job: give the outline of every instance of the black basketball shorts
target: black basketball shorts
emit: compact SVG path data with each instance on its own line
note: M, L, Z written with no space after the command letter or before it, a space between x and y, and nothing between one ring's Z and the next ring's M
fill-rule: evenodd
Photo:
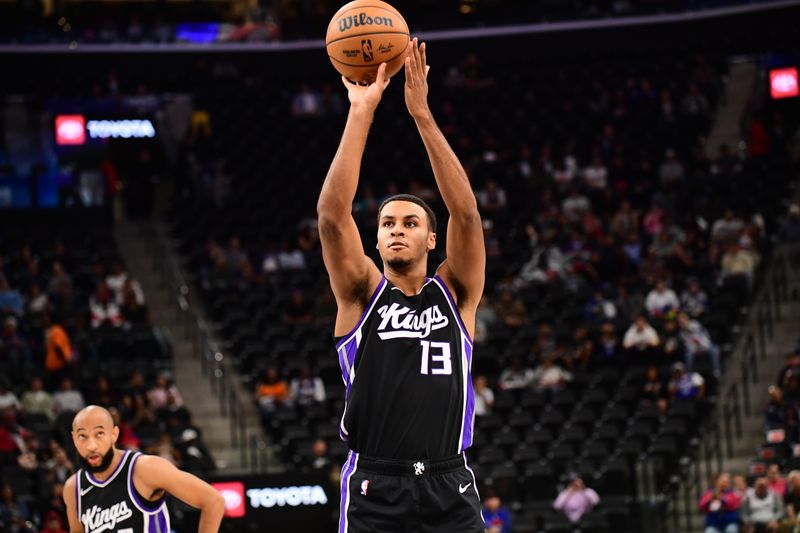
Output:
M339 533L483 533L485 528L481 513L481 504L474 475L463 454L430 461L392 461L364 457L355 452L351 451L342 470Z

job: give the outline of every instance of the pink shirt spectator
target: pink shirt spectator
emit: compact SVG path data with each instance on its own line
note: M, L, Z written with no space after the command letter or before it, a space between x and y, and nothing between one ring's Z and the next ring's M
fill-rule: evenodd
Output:
M568 519L574 523L579 522L582 516L593 508L599 501L599 496L592 488L585 488L578 490L569 487L561 492L555 501L553 505L555 509L563 511Z

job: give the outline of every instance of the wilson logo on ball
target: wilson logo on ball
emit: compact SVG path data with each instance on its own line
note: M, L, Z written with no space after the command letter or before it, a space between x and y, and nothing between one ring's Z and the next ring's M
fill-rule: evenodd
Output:
M373 25L393 27L393 22L391 18L387 17L374 17L370 16L365 13L360 13L355 15L351 15L341 18L337 21L339 30L340 32L344 32L354 27Z

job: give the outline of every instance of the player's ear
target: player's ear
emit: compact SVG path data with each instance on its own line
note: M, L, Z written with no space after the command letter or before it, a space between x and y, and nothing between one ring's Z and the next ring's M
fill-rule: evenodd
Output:
M115 445L117 441L119 436L119 426L115 425L112 430L113 445L114 443Z
M427 248L428 252L429 252L435 249L436 243L436 233L432 232L430 232L428 236Z

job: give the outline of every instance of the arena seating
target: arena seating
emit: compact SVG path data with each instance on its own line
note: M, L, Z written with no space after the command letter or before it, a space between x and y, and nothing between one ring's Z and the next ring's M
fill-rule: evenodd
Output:
M476 419L476 438L470 453L480 484L515 505L518 530L561 531L551 504L567 472L578 471L601 495L604 503L585 527L622 532L634 528L634 464L644 454L661 457L659 484L669 486L669 475L702 432L704 418L714 401L715 375L704 357L694 367L706 378L706 400L671 402L667 412L642 401L646 361L620 359L602 366L596 353L591 364L573 368L572 384L557 392L497 390L497 378L515 355L538 363L530 348L539 340L541 323L552 325L554 342L565 353L575 349L573 332L582 325L596 343L602 321L587 315L587 304L600 290L612 299L620 283L633 293L646 294L653 280L625 262L618 238L607 251L593 239L608 232L610 220L624 197L643 215L654 201L668 213L664 223L692 236L685 244L693 260L689 265L672 259L659 270L679 295L691 277L697 278L710 297L710 308L701 320L726 358L752 291L740 278L720 276L719 252L712 252L711 225L729 207L753 229L753 215L760 214L765 226L755 233L754 246L762 256L768 253L774 206L779 204L785 184L765 160L739 160L729 169L723 156L706 159L698 139L708 132L727 68L722 59L678 54L640 59L633 55L599 63L587 59L568 64L536 64L490 52L466 55L461 63L441 64L432 47L431 101L438 120L467 168L477 192L493 179L507 192L507 206L497 212L484 212L484 220L491 220L498 253L489 257L486 294L493 303L532 255L525 228L532 223L542 234L542 212L555 203L557 240L565 254L573 244L586 254L588 269L555 283L515 290L528 312L522 327L495 326L476 348L472 375L485 375L497 398L491 414ZM287 465L307 465L312 439L324 438L340 461L346 450L336 431L344 394L332 345L332 310L321 298L328 284L313 235L314 203L344 123L341 105L325 88L326 81L304 76L305 82L324 97L319 113L292 117L292 81L253 74L243 83L224 75L196 90L195 96L210 113L215 128L210 140L199 136L187 142L183 195L172 205L172 228L212 316L245 381L254 388L265 367L276 366L287 379L306 364L327 384L328 400L312 409L284 406L274 413L267 430ZM356 214L368 254L374 241L372 201L419 180L422 189L432 185L425 155L398 93L388 92L377 115L365 157ZM596 154L608 171L608 186L596 192L574 180L587 195L603 229L594 235L580 222L564 222L562 202L572 188L556 181L570 155L584 168ZM230 238L236 237L256 271L264 259L299 250L306 263L303 268L270 271L261 278L211 261L230 252ZM291 291L302 291L323 310L312 323L295 326L281 320ZM667 149L675 150L685 175L674 183L657 178ZM230 177L229 195L216 195L197 180ZM620 312L612 323L620 340L632 318ZM655 359L661 380L667 380L673 360ZM645 251L656 237L642 225L638 232ZM692 111L699 94L708 105L707 113ZM487 99L501 85L505 97ZM651 322L661 331L663 320Z
M139 449L169 457L188 470L205 474L214 467L190 414L179 399L155 406L150 393L159 375L170 376L173 367L170 341L147 318L146 306L134 305L129 309L118 303L112 291L109 303L99 312L94 299L100 285L107 286L108 275L120 282L119 290L127 277L108 220L101 214L72 213L42 213L18 221L13 213L4 215L0 243L0 275L10 286L1 290L4 304L12 300L13 293L20 294L21 309L4 305L0 312L0 386L3 402L2 452L0 456L0 482L10 485L17 500L27 504L33 526L41 526L44 515L53 510L67 523L60 491L77 460L72 442L71 425L75 412L32 396L27 404L31 380L37 377L44 381L44 389L52 396L60 390L63 378L70 378L86 404L100 404L118 413L121 426L120 447ZM62 326L71 345L72 361L60 370L45 364L52 334L49 323ZM67 463L60 463L59 455L66 451ZM189 448L203 450L200 454L188 453ZM10 394L23 401L15 406ZM25 226L24 234L14 229ZM130 290L139 290L134 281ZM123 268L114 271L115 263Z

